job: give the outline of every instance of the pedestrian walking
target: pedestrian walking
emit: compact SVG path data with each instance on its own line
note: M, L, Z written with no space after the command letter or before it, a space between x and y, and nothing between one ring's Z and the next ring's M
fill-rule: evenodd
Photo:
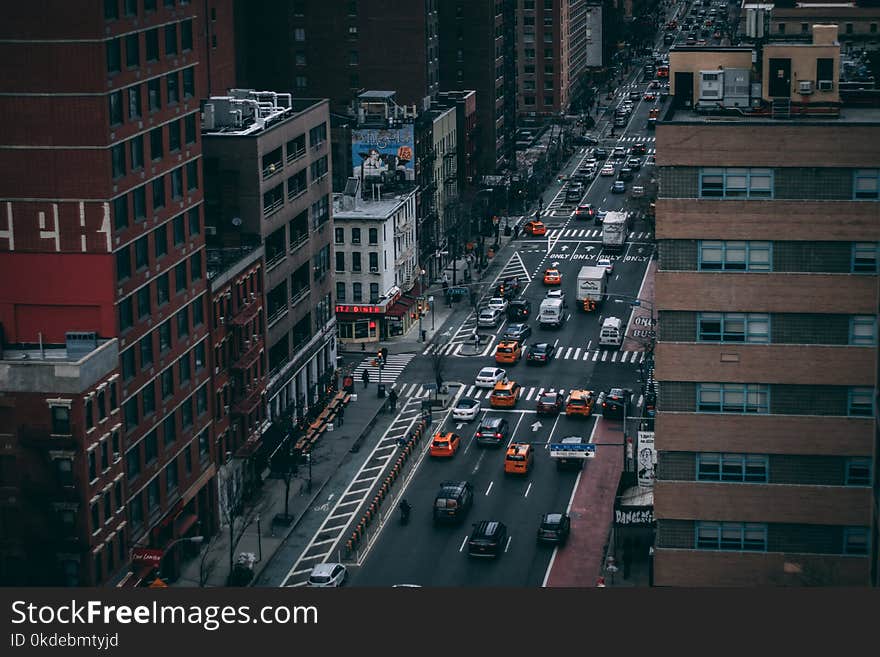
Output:
M364 369L362 373L362 378L361 376L364 386L362 387L367 388L367 385L368 387L370 377L368 369Z
M397 393L393 389L389 392L388 399L390 405L390 409L393 413L396 409L396 405L398 397Z
M344 423L345 406L344 405L340 405L337 415L337 424L341 427Z

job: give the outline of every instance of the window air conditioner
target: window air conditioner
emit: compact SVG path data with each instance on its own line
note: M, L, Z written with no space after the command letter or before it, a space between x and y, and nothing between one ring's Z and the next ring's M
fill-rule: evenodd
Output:
M813 82L810 80L799 81L799 94L803 95L813 94Z
M820 80L818 83L818 90L823 91L831 91L833 88L833 80Z
M225 318L226 317L222 316L218 318L221 325L224 325L225 323Z
M370 266L370 272L373 273L377 273L379 272L379 268L377 266L375 267Z

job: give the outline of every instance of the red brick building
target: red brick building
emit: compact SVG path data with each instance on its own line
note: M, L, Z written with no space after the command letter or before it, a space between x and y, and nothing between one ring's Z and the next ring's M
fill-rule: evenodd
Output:
M0 151L0 269L12 276L0 295L0 319L6 345L60 347L68 332L95 332L98 342L114 339L119 358L107 377L118 376L119 454L125 465L120 494L126 522L114 537L112 561L105 547L54 583L100 584L127 570L120 556L135 546L164 550L178 537L212 532L215 519L214 468L204 239L199 104L206 84L203 12L219 8L209 34L228 35L217 23L232 16L227 3L185 3L178 0L109 0L88 6L52 0L38 6L21 4L5 8L0 51L5 65L1 85L0 112L8 121ZM73 437L74 464L86 459L91 440ZM69 393L76 407L93 392L91 383ZM0 553L5 573L17 563L15 551ZM218 72L211 79L228 80L228 64L215 57ZM177 548L166 556L164 571L173 575ZM23 446L12 443L12 457L24 459ZM16 424L38 422L16 411ZM16 512L17 497L6 496L6 506ZM145 565L134 574L144 574L153 567ZM20 569L11 571L21 577L31 576ZM26 562L38 572L41 564Z

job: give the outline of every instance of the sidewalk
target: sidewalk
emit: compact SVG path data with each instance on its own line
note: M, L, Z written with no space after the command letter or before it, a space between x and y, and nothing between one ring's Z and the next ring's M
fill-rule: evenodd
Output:
M370 385L365 391L359 384L355 390L359 397L347 404L344 424L325 434L316 444L311 456L311 490L309 490L309 466L300 466L298 472L291 480L288 513L296 519L290 526L273 525L272 519L285 511L285 484L283 479L266 478L256 498L248 503L260 510L260 519L246 528L233 552L233 565L241 553L253 553L257 559L254 569L254 582L287 537L294 531L305 514L319 497L323 488L349 455L353 445L372 428L385 401L376 396L375 385ZM180 578L171 586L186 587L225 587L230 573L229 558L229 528L222 528L202 550L201 555L182 565Z

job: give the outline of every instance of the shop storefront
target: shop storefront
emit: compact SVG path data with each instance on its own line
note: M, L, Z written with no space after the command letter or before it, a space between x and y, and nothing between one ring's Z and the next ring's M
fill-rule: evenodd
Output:
M340 342L348 344L361 344L374 343L405 334L418 319L419 307L419 286L415 285L410 291L403 293L398 290L391 296L378 304L337 304L335 308Z

